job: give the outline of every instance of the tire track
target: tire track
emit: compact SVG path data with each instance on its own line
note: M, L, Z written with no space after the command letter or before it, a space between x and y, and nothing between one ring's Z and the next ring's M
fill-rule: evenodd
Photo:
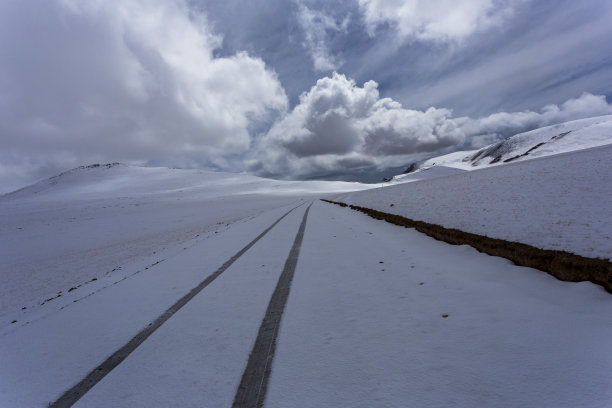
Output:
M123 346L112 354L103 362L88 374L85 378L68 390L63 393L56 401L49 405L50 408L67 408L72 406L83 396L126 358L155 331L192 299L226 270L247 251L279 223L283 219L302 204L300 204L285 213L259 235L227 261L216 271L191 290L146 327L137 334Z
M241 408L246 407L250 408L263 406L265 399L275 351L280 322L286 305L299 255L309 211L312 205L312 201L306 210L283 270L271 298L248 361L234 399L233 408Z

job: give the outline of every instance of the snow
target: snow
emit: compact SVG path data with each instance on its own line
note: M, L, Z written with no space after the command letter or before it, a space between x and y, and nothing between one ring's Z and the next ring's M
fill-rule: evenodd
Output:
M405 174L394 176L390 183L394 184L424 180L456 174L464 172L465 170L454 167L441 166L438 165L425 167L420 168L413 172Z
M277 208L250 220L232 224L229 228L200 241L188 249L143 273L134 276L45 317L34 321L0 337L0 358L2 369L0 384L0 407L44 407L79 380L192 288L218 268L289 208ZM282 253L273 258L274 247L267 247L268 256L265 261L251 257L238 264L207 288L205 297L201 294L170 320L181 321L183 312L191 310L195 313L190 326L176 332L187 341L200 330L209 329L198 341L202 345L220 329L219 340L210 351L196 347L182 349L185 359L175 356L173 345L165 345L166 353L155 345L153 353L161 357L164 365L170 360L181 361L191 360L197 355L215 354L220 358L204 366L218 373L238 357L241 370L243 362L240 353L226 361L224 350L232 351L235 344L247 353L267 304L265 288L266 281L273 287L274 277L282 267ZM143 387L156 388L172 396L171 387L162 387L169 382L167 372L147 373L161 376L156 383L138 382ZM224 279L234 279L235 271L241 271L242 285L234 288L238 293L227 292ZM173 330L173 323L169 321L142 346L153 343L160 335L164 340ZM286 250L291 243L271 237L270 245L278 246L279 251ZM129 389L118 390L117 398L124 398L131 388L138 389L137 384L129 383ZM237 321L233 318L245 311L254 313L250 318ZM221 397L232 399L225 394L235 391L234 383L225 386L227 392ZM253 306L252 297L260 301L261 314ZM245 339L235 338L236 328L230 333L226 332L235 325L238 325L238 334ZM249 278L248 273L254 273L262 282L258 283ZM147 348L142 347L130 357L135 358ZM115 401L107 394L100 404L107 400ZM174 405L161 403L148 406L170 406ZM116 375L114 370L107 380L111 381ZM129 367L129 358L120 367ZM238 384L240 372L234 380ZM189 365L183 369L189 373ZM117 407L130 404L111 405ZM250 334L249 327L255 331Z
M423 180L473 170L502 165L512 162L518 162L543 157L593 148L612 144L612 115L603 116L572 121L538 129L516 135L480 149L454 152L444 155L431 158L422 163L416 171L410 173L397 175L392 178L389 184L395 184Z
M503 259L482 254L467 246L450 246L411 230L398 227L337 206L319 204L312 208L294 281L281 328L266 407L462 407L608 407L612 405L612 390L609 386L612 370L612 302L608 293L590 283L567 283L535 270L515 266Z
M287 237L295 234L295 225L300 223L305 205L299 211L294 211L266 236L264 243L258 243L207 288L204 295L198 295L155 333L125 361L108 375L74 407L143 407L160 406L201 407L204 400L206 406L230 407L261 322L292 243ZM133 378L139 379L135 384Z
M0 268L3 285L0 291L0 333L69 304L135 273L140 273L152 264L168 259L199 240L204 239L236 222L313 195L324 195L329 192L371 188L365 184L336 182L293 182L269 180L251 176L200 171L115 165L75 169L0 198Z
M250 175L196 170L130 166L117 163L113 164L85 166L74 169L35 184L2 196L3 200L12 201L19 199L29 201L57 200L61 201L118 198L153 197L171 199L187 198L196 200L237 195L278 193L283 195L323 193L331 191L368 189L367 185L357 183L318 181L285 181L266 179Z
M409 183L395 185L377 189L340 195L336 199L349 203L469 232L523 243L546 249L562 250L589 257L612 258L612 207L610 200L612 193L612 146L608 145L575 152L546 157Z
M612 115L576 120L546 127L515 135L499 142L477 150L455 152L442 156L432 158L422 163L421 168L428 168L434 166L443 166L467 170L486 167L504 165L505 161L512 162L528 160L535 158L582 150L612 144Z
M316 201L310 212L294 280L280 330L265 407L340 406L519 407L608 407L612 402L608 373L612 372L612 303L608 294L594 284L561 282L542 272L515 266L503 259L481 254L467 246L450 246L413 231L375 220L351 210ZM301 205L157 331L79 401L76 407L103 407L230 406L255 337L306 206ZM0 336L0 407L44 407L77 381L291 207L287 206L268 210L252 218L236 222L161 263L52 314Z
M612 407L612 391L609 386L612 363L612 302L609 294L594 284L561 282L540 271L512 265L509 261L481 254L469 247L447 245L411 230L372 219L360 213L317 200L336 197L362 205L488 235L595 256L610 257L612 145L471 171L441 165L405 176L414 182L381 188L353 183L277 181L242 175L117 165L79 168L0 198L0 407L46 407L290 209L298 207L172 317L76 403L76 407L105 407L230 406L262 319L307 205L313 201L288 303L282 318L265 407L335 406L522 407Z

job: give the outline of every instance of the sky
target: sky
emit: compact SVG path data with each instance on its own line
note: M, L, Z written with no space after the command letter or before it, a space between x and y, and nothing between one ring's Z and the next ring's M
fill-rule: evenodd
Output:
M8 192L82 164L117 162L140 165L211 169L288 179L334 178L367 180L407 167L411 162L450 152L481 147L522 131L584 117L612 114L612 2L605 0L347 0L337 1L293 0L87 0L3 0L0 9L0 193Z

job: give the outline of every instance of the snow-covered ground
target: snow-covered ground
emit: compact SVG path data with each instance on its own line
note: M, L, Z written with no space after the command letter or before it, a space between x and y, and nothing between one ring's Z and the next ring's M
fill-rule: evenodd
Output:
M284 318L266 407L551 407L612 407L612 341L612 301L609 294L591 283L568 284L536 270L515 266L503 259L484 255L467 246L450 246L411 230L395 226L337 206L314 205L312 210L292 291Z
M612 258L612 145L588 149L467 172L365 191L340 195L337 199L345 202L469 232L528 244L540 248L566 251L589 257Z
M269 180L245 175L216 173L196 170L177 170L116 165L75 169L0 198L0 326L0 331L10 330L91 294L126 277L147 270L152 265L166 260L235 223L246 220L266 210L297 202L313 195L320 196L333 191L363 189L371 186L355 183L329 182L293 182Z
M612 402L612 389L608 386L612 367L612 303L609 294L593 284L561 282L542 272L515 266L505 260L481 254L468 247L447 245L418 233L375 220L351 210L315 201L309 216L295 277L279 333L265 407L480 406L513 407L608 407ZM261 321L306 206L302 205L289 215L174 316L77 402L75 407L230 407ZM250 219L234 223L162 263L48 316L0 336L0 407L44 407L76 382L291 207L267 210Z
M280 327L265 407L394 407L417 406L440 407L612 407L612 297L601 288L588 282L567 284L537 270L515 266L506 260L481 254L469 247L447 245L411 230L371 219L360 213L321 202L318 198L334 198L464 230L592 256L611 257L612 145L474 171L438 166L419 172L430 179L377 189L356 183L272 181L250 176L117 165L79 168L0 198L0 408L45 407L69 389L290 210L294 209L213 281L168 320L74 405L78 407L230 407L267 307L309 202L313 202L307 221L292 287Z

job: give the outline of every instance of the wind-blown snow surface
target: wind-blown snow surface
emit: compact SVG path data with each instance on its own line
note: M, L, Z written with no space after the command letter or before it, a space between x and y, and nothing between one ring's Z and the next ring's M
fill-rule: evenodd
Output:
M600 147L468 172L344 195L337 199L345 202L469 232L529 244L540 248L567 251L589 257L612 258L612 145Z
M2 281L0 292L0 331L15 327L99 290L123 278L145 270L233 223L247 219L269 209L297 202L313 195L368 188L364 184L336 182L293 182L269 180L247 175L161 168L146 168L121 165L103 165L78 168L12 193L0 197L0 277Z

